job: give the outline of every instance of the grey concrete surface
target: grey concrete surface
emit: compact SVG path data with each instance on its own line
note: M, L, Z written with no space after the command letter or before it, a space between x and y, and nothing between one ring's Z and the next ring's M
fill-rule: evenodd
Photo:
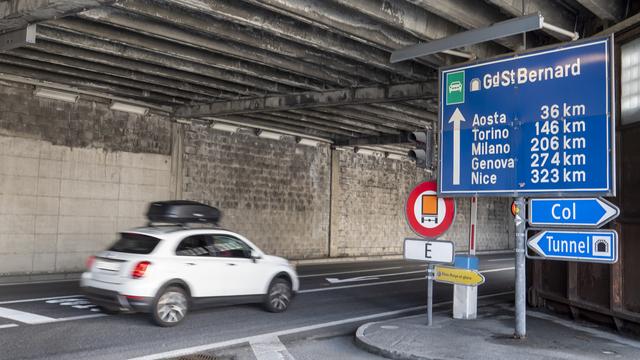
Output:
M614 333L590 324L572 322L552 315L529 309L527 319L527 339L519 340L513 338L514 327L513 308L506 304L493 304L480 307L478 319L474 321L452 319L448 311L434 314L434 325L430 327L426 326L426 315L419 315L365 324L356 331L356 344L372 353L395 359L465 359L484 360L507 359L519 360L540 359L640 359L640 342Z

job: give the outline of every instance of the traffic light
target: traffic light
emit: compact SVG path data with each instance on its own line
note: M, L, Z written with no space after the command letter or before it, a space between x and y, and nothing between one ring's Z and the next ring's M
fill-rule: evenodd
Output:
M410 150L408 153L409 158L416 162L416 166L420 168L431 169L432 167L432 131L428 129L423 131L416 131L409 134L409 140L415 143L415 149Z

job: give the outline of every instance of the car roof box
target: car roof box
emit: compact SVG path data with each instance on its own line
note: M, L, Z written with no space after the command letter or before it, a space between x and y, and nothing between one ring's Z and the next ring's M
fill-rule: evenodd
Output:
M176 224L199 223L211 223L217 225L221 217L221 212L216 208L208 205L193 201L179 200L161 201L151 203L147 212L147 218L152 223L165 223Z

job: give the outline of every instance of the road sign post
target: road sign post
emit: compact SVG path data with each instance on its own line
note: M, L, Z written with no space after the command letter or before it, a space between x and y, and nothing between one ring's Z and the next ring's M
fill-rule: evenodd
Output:
M502 196L515 198L516 250L516 312L515 337L526 337L526 300L525 277L526 245L524 196L610 196L615 195L615 129L612 80L613 37L573 42L569 44L536 50L529 53L440 69L440 103L439 110L440 130L438 194L442 196ZM606 216L595 221L599 223L606 221Z
M404 258L408 260L415 260L428 262L427 271L427 325L432 326L433 281L434 277L434 264L453 264L455 252L453 242L427 239L412 239L408 238L404 240Z

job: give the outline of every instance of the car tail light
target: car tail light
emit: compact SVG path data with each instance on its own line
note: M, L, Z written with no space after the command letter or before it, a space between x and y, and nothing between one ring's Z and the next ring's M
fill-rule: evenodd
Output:
M87 270L91 270L92 267L95 261L95 256L89 256L86 261L85 265L86 265Z
M143 277L148 267L151 263L148 261L142 261L137 263L132 272L132 276L135 280L136 279Z

